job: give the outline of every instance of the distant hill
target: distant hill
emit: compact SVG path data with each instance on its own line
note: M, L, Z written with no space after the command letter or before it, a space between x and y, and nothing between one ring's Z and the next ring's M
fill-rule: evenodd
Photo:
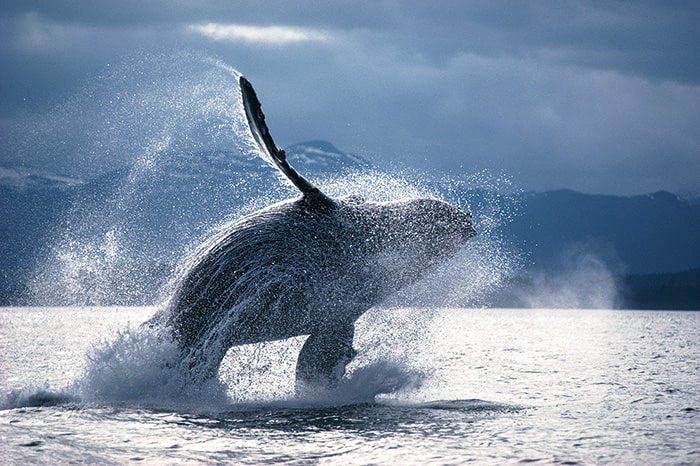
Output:
M212 226L245 212L244 206L262 206L250 201L264 194L264 203L296 195L295 189L279 182L277 173L255 156L226 151L204 151L196 153L163 153L158 160L116 170L87 181L19 167L0 167L0 303L76 304L147 304L159 299L160 290L189 249L200 242ZM488 298L482 305L526 306L532 303L525 299L535 287L565 276L584 257L594 257L615 279L621 290L617 305L628 307L700 307L700 297L696 294L697 271L673 275L700 267L700 203L683 200L667 192L628 197L583 194L565 190L504 196L463 186L459 195L468 200L477 221L483 221L495 204L503 204L514 215L488 234L498 234L525 256L523 269L506 284L505 290ZM325 141L311 141L286 147L287 157L300 172L313 178L372 167L365 159L342 151Z
M526 193L520 199L518 207L519 214L506 227L508 235L522 249L529 252L528 269L554 271L567 267L572 256L588 253L602 259L613 272L621 274L643 274L677 272L691 269L700 265L700 206L663 191L645 195L627 197L584 194L567 190L539 193Z
M598 266L592 269L585 270L585 264L582 269L574 269L559 273L519 273L506 279L502 286L492 292L482 300L481 304L488 307L523 308L607 308L651 310L700 310L700 268L674 273L639 274L612 274Z
M620 291L620 299L624 307L636 309L651 309L666 310L670 309L687 310L700 310L700 267L690 270L681 272L660 274L628 275L618 277L618 284Z
M685 200L664 191L630 197L585 194L567 190L540 192L507 197L495 196L496 202L511 204L506 209L515 213L511 220L494 233L502 236L524 254L523 268L485 299L482 305L506 307L611 307L641 309L700 309L700 279L697 268L700 262L700 205L692 200ZM472 194L480 205L483 196Z

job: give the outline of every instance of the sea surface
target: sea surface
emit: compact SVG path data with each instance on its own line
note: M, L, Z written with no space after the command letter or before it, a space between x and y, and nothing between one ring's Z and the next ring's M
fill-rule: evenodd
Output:
M274 463L305 464L700 464L700 312L527 309L373 309L358 321L355 342L358 354L337 390L297 394L294 389L294 364L304 338L236 348L226 355L217 387L183 393L160 367L169 350L166 344L152 340L140 325L156 311L154 307L0 308L0 457L3 464L197 464L208 463L255 464Z

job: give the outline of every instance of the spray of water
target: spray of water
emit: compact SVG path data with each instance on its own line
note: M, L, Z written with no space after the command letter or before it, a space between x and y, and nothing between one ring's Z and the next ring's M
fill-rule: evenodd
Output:
M530 283L520 291L525 306L533 308L613 309L619 300L617 283L614 275L604 261L589 251L583 246L572 246L562 254L560 274L556 275L539 273L532 276Z
M39 267L32 287L38 302L109 303L125 297L166 299L171 289L146 278L154 274L145 265L157 262L168 271L156 275L178 277L177 266L199 252L195 246L225 224L227 220L297 194L289 186L240 175L241 165L253 152L238 93L236 71L211 58L186 54L173 57L139 57L112 68L51 116L51 120L81 124L80 136L69 141L70 150L59 154L73 169L68 175L80 177L95 188L75 201L57 235L51 254ZM507 180L484 173L456 178L432 179L404 172L390 175L369 169L313 180L329 196L357 195L376 202L420 197L438 198L472 211L478 235L464 250L432 276L405 290L379 308L370 311L358 321L355 346L359 351L340 386L332 392L294 394L293 373L302 338L231 348L217 378L208 386L188 387L186 374L179 373L177 346L162 329L145 326L125 330L118 338L93 349L86 372L72 390L85 400L158 402L189 400L249 402L292 400L296 403L326 403L367 401L386 394L407 393L418 388L428 373L411 367L412 352L423 343L422 328L437 307L479 305L481 296L500 284L519 264L519 255L495 233L514 214L487 193L509 188ZM50 126L36 129L54 136L73 132ZM178 196L178 206L168 209L169 196ZM405 307L421 308L410 315L401 313ZM222 173L227 175L225 183L216 177ZM163 244L181 246L169 250ZM189 169L194 176L184 181Z
M235 172L237 165L251 158L251 150L237 85L238 72L215 59L189 54L137 56L111 67L65 103L37 120L28 131L24 150L37 155L38 164L49 170L84 180L83 188L76 192L61 224L55 227L54 242L47 257L37 265L28 301L40 304L107 304L157 301L159 284L148 277L163 277L163 270L173 266L183 249L172 245L189 244L192 235L204 232L193 223L234 209L246 192L222 175Z
M488 232L480 242L474 242L433 276L405 291L392 300L366 313L356 324L356 337L354 345L358 352L341 383L333 389L310 389L303 393L296 392L294 381L296 360L305 337L239 346L230 349L219 371L219 377L205 387L188 385L189 378L178 363L179 351L168 333L157 327L144 326L125 331L118 339L95 349L85 375L78 384L82 399L110 401L136 401L160 404L178 402L255 404L264 403L283 403L287 405L321 405L371 401L378 399L409 399L429 376L425 363L417 367L415 361L431 336L424 331L438 307L478 301L478 296L497 284L517 265L497 240L489 239ZM442 193L424 183L368 170L316 181L324 191L335 196L346 194L360 195L369 200L382 201L416 197L440 197ZM254 200L240 212L253 210L262 204L268 204L285 195L284 190ZM202 252L197 249L192 250L193 257Z

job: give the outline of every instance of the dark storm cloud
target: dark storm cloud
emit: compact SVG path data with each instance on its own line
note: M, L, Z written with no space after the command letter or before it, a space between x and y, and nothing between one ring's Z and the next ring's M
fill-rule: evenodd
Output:
M444 28L441 34L427 37L427 41L434 41L433 52L440 48L448 52L458 49L488 56L509 56L536 59L540 61L613 70L626 74L634 74L686 82L700 82L700 61L692 50L700 38L700 33L695 25L700 21L700 10L694 2L633 2L603 1L599 2L515 2L507 7L500 3L490 2L475 5L470 2L452 4L453 8L431 8L427 3L419 14L414 14L418 27L429 31L439 24Z
M700 135L700 58L698 54L700 10L693 2L460 2L379 1L373 2L156 2L21 2L5 2L0 27L2 70L2 118L12 120L18 112L35 110L64 98L110 63L137 51L187 48L208 51L250 76L260 93L277 137L285 144L313 138L329 139L344 149L358 151L378 161L380 157L421 169L505 171L526 189L576 188L585 191L635 193L659 189L700 191Z

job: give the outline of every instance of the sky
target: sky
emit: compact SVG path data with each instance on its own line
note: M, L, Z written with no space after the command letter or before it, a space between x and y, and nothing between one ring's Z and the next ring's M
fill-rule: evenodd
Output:
M360 154L378 165L449 174L488 172L509 177L519 189L538 191L567 188L589 193L632 195L664 190L687 196L700 196L700 4L696 1L435 1L212 0L208 1L59 1L5 0L0 7L0 136L8 141L10 128L28 115L47 115L111 65L138 53L191 51L213 56L246 75L258 92L276 141L282 146L313 139L328 140L342 150Z

